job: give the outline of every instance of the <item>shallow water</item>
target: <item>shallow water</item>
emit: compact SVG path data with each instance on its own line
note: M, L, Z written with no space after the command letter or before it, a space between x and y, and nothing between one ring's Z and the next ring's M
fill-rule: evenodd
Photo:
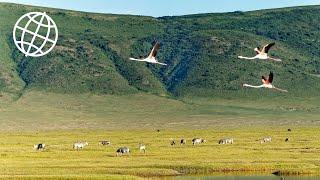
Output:
M320 180L320 177L304 176L297 176L283 177L284 179L281 179L282 177L276 176L178 176L180 177L175 177L165 178L163 179L181 180Z

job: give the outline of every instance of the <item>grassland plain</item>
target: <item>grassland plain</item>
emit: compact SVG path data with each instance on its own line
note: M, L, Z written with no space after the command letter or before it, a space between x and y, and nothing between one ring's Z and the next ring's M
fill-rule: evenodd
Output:
M200 130L163 130L159 132L148 130L134 130L130 131L118 130L103 131L77 130L70 131L26 132L1 133L0 162L1 178L15 178L21 177L28 178L123 178L130 178L198 174L221 174L225 173L268 174L278 171L287 174L309 175L320 173L319 160L320 147L319 136L319 128L293 128L291 133L283 128L241 128L243 129L221 130L214 129ZM121 146L128 146L132 151L130 156L116 157L115 150ZM83 150L77 151L72 149L72 144L78 140L86 140L90 144ZM218 145L217 141L223 137L234 137L235 141L234 145ZM192 147L191 141L192 137L202 137L207 139L207 143ZM177 139L186 137L187 145L170 146L171 139ZM33 144L41 142L46 143L47 147L45 151L39 152L33 150ZM273 139L272 143L260 144L259 138L272 135ZM138 149L138 143L143 143L147 145L147 154L140 153ZM98 141L108 139L112 141L112 145L107 147L98 145ZM290 136L289 143L283 140Z
M269 97L253 98L248 95L248 98L236 98L235 94L231 94L222 98L213 96L204 98L194 97L185 97L181 99L174 99L166 97L161 97L150 94L141 93L137 94L117 96L113 95L75 94L63 94L49 93L45 91L39 91L31 90L27 92L16 101L10 104L5 103L0 105L1 110L0 117L0 130L11 131L29 131L46 130L99 129L115 130L120 129L182 129L230 128L255 127L310 127L319 126L319 117L320 111L319 102L319 98L315 97L309 98L297 98L293 99L286 96L280 97ZM267 94L270 92L266 90L261 92Z

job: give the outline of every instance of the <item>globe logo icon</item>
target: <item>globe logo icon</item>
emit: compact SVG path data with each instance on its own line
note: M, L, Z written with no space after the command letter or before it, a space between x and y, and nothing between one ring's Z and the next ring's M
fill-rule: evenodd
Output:
M16 23L13 30L13 36L14 42L16 46L25 56L38 57L43 56L49 53L55 46L57 42L58 38L58 30L56 25L52 18L48 16L44 11L44 13L40 12L30 12L20 17Z

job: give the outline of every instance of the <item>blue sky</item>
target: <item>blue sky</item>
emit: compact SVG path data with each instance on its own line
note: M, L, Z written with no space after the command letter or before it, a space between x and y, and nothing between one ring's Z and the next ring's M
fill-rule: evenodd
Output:
M249 0L0 0L0 2L10 2L33 5L59 8L83 11L105 13L124 14L145 15L157 17L162 16L182 15L189 14L221 12L230 12L238 10L245 11L274 8L308 5L320 5L320 0Z

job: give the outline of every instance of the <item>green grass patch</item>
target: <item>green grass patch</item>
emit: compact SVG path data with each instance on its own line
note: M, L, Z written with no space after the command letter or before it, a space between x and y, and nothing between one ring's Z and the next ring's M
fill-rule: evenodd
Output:
M95 131L82 130L41 132L1 133L0 139L1 143L0 150L0 169L3 177L67 177L74 178L81 177L85 178L100 177L131 178L130 176L143 177L176 175L241 173L248 174L261 173L270 174L277 171L292 174L320 174L319 159L320 146L318 128L296 128L290 133L286 129L274 128L257 129L253 128L243 128L235 130L163 130L159 132L148 130L143 131L139 130L126 131L122 130L106 131L99 130ZM129 156L117 157L115 152L117 148L123 146L128 146L132 151ZM75 141L88 141L89 145L84 149L79 151L71 149ZM233 137L236 142L231 145L219 145L218 140L224 137ZM201 137L206 139L207 143L196 146L192 145L190 140L195 137ZM170 146L171 139L178 140L182 138L187 138L187 145ZM39 152L35 151L32 146L37 143L43 143L47 144L46 150ZM257 140L266 136L272 136L273 140L271 143L262 144ZM146 154L138 152L138 143L144 143L147 147ZM98 145L99 140L109 139L112 143L109 147ZM283 141L287 137L291 137L289 142Z

